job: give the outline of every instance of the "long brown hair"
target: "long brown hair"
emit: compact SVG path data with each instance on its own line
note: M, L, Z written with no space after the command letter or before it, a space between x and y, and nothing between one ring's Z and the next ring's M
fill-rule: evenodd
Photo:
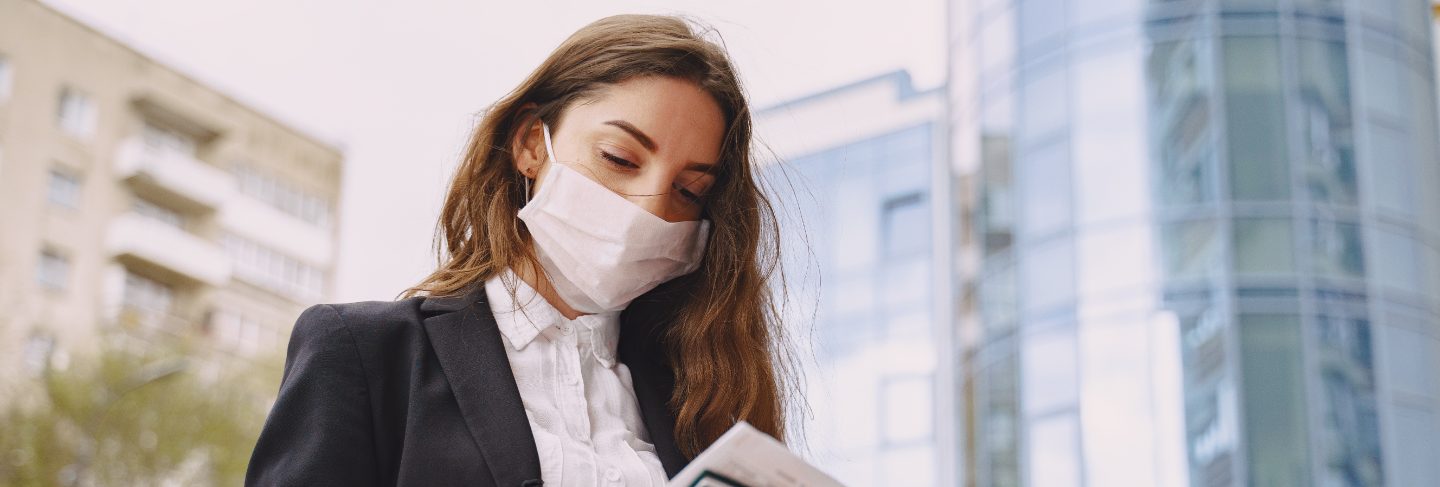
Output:
M702 37L683 19L665 16L622 15L603 18L580 29L560 45L534 72L484 114L450 183L436 231L437 270L400 296L448 296L510 268L536 269L529 233L516 215L525 201L523 176L515 167L511 145L536 118L556 128L568 107L606 87L640 76L667 76L691 81L714 97L727 122L716 178L707 197L705 214L712 222L707 250L697 271L666 284L687 288L668 301L669 325L660 340L676 380L669 406L676 417L675 442L687 456L694 456L740 419L783 441L795 370L769 285L785 286L779 272L779 239L774 211L757 182L751 151L752 123L747 99L724 48Z

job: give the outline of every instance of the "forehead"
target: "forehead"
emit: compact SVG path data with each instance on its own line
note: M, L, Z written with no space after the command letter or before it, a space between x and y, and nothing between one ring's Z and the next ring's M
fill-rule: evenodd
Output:
M635 78L603 88L592 98L571 107L565 115L564 125L584 132L610 131L623 136L621 129L606 125L606 121L621 120L630 123L654 140L659 156L679 162L715 162L718 158L725 131L724 115L714 98L693 82L673 77L650 76Z

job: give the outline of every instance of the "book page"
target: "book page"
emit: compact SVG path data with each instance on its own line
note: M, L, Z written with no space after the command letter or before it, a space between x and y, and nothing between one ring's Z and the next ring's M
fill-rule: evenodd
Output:
M667 487L842 487L840 483L800 458L781 443L742 420L729 430L698 456L668 483Z

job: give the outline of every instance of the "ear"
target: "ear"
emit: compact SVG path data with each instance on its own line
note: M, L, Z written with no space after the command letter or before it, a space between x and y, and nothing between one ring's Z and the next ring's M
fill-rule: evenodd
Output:
M511 142L511 151L517 171L529 178L535 178L538 174L540 169L549 158L545 148L542 122L536 114L535 110L537 106L533 103L528 103L521 107L517 116L517 125L514 138Z

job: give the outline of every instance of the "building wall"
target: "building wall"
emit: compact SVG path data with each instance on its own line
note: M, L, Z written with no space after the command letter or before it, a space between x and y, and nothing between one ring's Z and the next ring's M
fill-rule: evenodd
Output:
M0 305L8 311L0 319L0 356L9 361L50 350L61 367L72 350L91 347L100 330L123 328L142 341L166 335L201 336L228 356L278 355L294 319L306 305L323 300L332 287L343 156L338 149L259 112L35 0L0 0L0 229ZM5 363L0 371L26 370L17 364ZM255 245L234 245L237 234Z
M952 481L943 474L951 440L950 416L945 414L949 371L945 363L948 335L943 304L945 233L935 229L948 227L945 187L934 176L940 165L940 91L915 92L906 73L894 72L788 102L759 112L757 133L778 161L763 172L780 215L791 301L786 318L814 357L805 396L815 416L804 428L813 460L848 485L949 485Z
M956 178L971 183L973 233L955 253L969 284L956 295L962 352L963 478L970 485L1418 485L1436 477L1440 454L1431 440L1440 429L1440 163L1437 159L1434 70L1426 2L1344 2L1323 0L1127 1L1056 0L958 0L951 2L951 145Z

